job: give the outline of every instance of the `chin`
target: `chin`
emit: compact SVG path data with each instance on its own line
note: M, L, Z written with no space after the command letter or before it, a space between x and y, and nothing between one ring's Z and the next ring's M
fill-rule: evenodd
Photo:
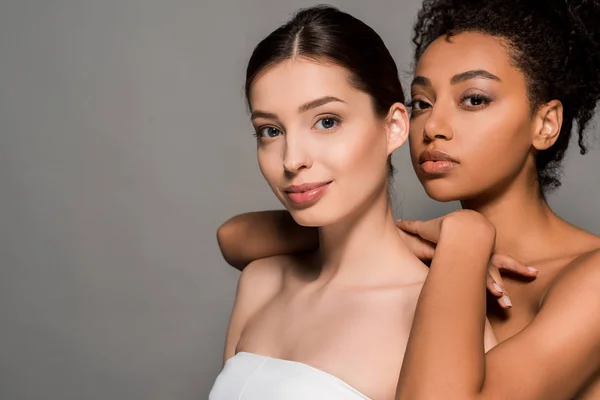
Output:
M432 199L439 202L446 202L459 201L465 198L465 194L458 190L456 186L448 182L442 182L440 180L436 181L422 182L424 188L427 195Z
M320 227L333 224L336 220L336 214L334 210L328 210L317 205L314 205L305 209L300 209L289 207L287 208L295 222L301 226L310 227Z
M297 224L301 226L308 227L321 227L329 224L331 219L330 217L326 216L321 213L315 212L311 212L311 210L297 210L289 209L291 215Z

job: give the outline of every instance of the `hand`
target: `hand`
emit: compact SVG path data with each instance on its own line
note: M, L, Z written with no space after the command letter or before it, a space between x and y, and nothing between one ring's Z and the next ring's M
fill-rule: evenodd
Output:
M426 240L417 235L404 230L401 228L400 223L403 221L397 221L398 231L399 235L412 253L423 262L428 263L432 260L434 255L435 251L436 244Z
M416 257L425 262L430 262L433 258L435 251L435 247L439 238L443 217L428 221L397 221L397 225L400 235L406 244ZM538 271L531 267L528 267L508 255L498 254L493 254L490 260L486 285L488 292L497 298L498 303L501 308L506 309L511 308L512 304L509 297L502 278L501 274L510 274L529 279L535 278Z
M492 254L488 268L488 274L486 284L488 292L497 298L498 303L501 308L507 309L513 307L502 279L501 274L508 274L523 278L530 280L535 278L538 272L535 268L526 266L522 263L507 255L501 254Z
M426 221L398 221L397 226L404 231L417 236L431 243L438 243L441 233L443 225L449 223L454 227L459 226L471 233L490 234L495 235L495 228L491 222L480 213L470 210L457 210L443 216Z

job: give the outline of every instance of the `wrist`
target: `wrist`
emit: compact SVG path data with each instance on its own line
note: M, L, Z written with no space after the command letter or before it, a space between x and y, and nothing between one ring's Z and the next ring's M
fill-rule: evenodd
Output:
M496 230L494 225L484 216L474 211L468 210L459 210L448 215L443 219L441 227L441 234L445 233L449 236L456 236L464 238L477 238L479 242L480 240L482 245L489 242L493 245L496 235Z

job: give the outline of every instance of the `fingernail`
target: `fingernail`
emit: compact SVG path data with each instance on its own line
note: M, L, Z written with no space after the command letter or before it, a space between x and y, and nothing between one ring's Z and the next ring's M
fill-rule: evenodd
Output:
M536 268L529 266L526 268L533 273L537 273L539 271Z
M506 306L511 307L512 307L512 305L511 301L509 297L505 295L504 297L503 295L503 301Z
M498 284L494 282L493 285L494 289L501 293L505 292L504 291Z

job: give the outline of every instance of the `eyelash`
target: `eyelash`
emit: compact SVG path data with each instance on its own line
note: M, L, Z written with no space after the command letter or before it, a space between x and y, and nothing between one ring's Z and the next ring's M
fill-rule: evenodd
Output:
M325 120L332 120L335 122L335 126L331 128L323 128L323 130L330 131L334 129L342 122L340 118L336 116L332 115L325 115L321 117L313 124L313 128L320 122L324 121Z
M266 129L274 129L282 133L282 132L279 128L272 126L268 125L264 125L257 128L253 134L253 136L260 140L261 139L265 137L260 133Z
M481 105L462 106L470 110L478 110L484 108L491 103L492 99L484 95L480 94L469 94L463 95L460 99L461 107L464 101L469 99L473 100L474 99L482 101ZM424 111L424 109L432 107L430 106L432 105L425 101L420 99L412 100L406 106L411 109L411 115L420 113ZM419 109L415 109L415 105L419 103L425 103L426 107Z
M476 94L467 94L462 96L460 100L460 104L462 105L464 101L469 99L473 100L474 99L481 100L483 104L477 105L475 105L465 106L472 110L478 110L486 107L492 100L492 99L484 95L478 93Z
M417 115L422 112L425 110L423 109L415 109L415 105L418 103L423 103L430 107L431 107L431 104L423 100L419 99L414 99L416 100L411 100L407 105L407 106L410 110L410 112L411 116L417 114Z
M319 130L331 131L336 128L343 121L339 117L332 115L326 115L321 117L313 124L313 128L320 122L327 120L332 120L335 122L335 126L331 128L324 128ZM275 129L281 134L283 133L282 130L274 126L268 125L264 125L257 128L253 134L257 139L265 138L261 133L263 131L270 128ZM270 139L275 138L274 136Z

